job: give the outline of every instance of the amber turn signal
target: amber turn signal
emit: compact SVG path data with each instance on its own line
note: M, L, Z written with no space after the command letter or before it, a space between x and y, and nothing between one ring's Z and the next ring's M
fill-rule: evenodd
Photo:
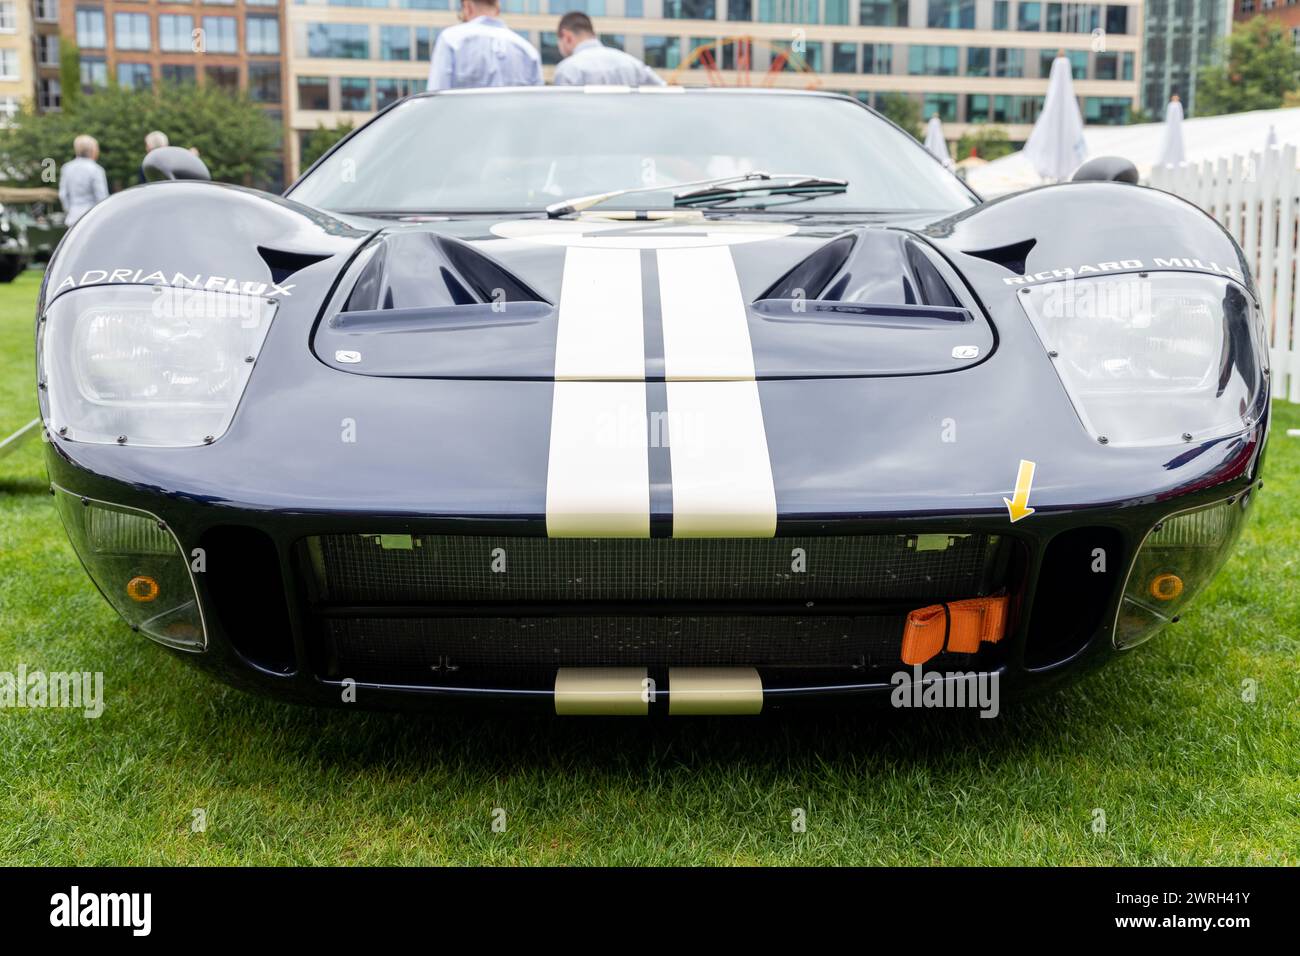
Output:
M907 618L902 644L901 659L908 665L923 664L942 651L961 653L975 653L983 642L995 643L1001 640L1005 631L1008 597L1002 596L963 600L928 606L910 612Z
M158 582L152 577L141 575L128 580L126 587L126 592L130 599L138 603L146 603L154 601L160 595L160 588Z
M1149 592L1156 600L1167 601L1173 600L1181 595L1184 589L1184 583L1178 575L1171 573L1161 573L1153 578L1149 585Z

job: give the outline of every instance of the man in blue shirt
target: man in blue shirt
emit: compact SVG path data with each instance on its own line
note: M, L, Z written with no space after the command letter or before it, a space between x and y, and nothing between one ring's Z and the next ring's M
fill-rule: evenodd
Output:
M444 30L438 35L432 55L428 86L429 90L487 87L542 85L542 61L536 49L507 26L500 18L499 0L462 0L460 13L461 23Z
M564 58L556 68L553 81L555 85L622 85L626 86L665 85L663 80L648 66L636 58L617 49L603 45L595 32L592 20L584 13L575 11L564 14L557 29L559 51Z

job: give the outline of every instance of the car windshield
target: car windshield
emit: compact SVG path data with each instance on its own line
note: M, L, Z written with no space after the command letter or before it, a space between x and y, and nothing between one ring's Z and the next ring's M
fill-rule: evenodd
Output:
M541 210L558 200L631 187L675 184L754 171L802 174L848 180L845 192L802 197L778 208L803 212L929 210L951 213L976 202L960 182L929 157L915 140L850 100L802 94L661 93L589 93L575 92L504 92L423 96L403 101L353 136L291 190L292 199L329 211L397 213ZM598 210L644 208L645 193L607 201ZM726 201L725 208L751 208L773 204L770 195Z

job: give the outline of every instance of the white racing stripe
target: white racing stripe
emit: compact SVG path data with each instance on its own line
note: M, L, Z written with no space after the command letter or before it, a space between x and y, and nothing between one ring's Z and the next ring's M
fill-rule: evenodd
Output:
M558 320L546 506L547 533L554 537L649 537L649 477L646 420L645 363L640 254L636 249L602 249L573 247L566 250Z
M678 537L767 537L776 534L776 500L745 304L729 247L719 246L701 249L662 249L657 252L663 322L664 353L672 470L673 536Z
M706 380L754 380L755 369L746 308L730 249L723 245L693 249L659 249L657 254L662 312L666 378L671 381Z
M552 537L649 537L650 494L646 418L646 388L643 382L555 382L546 499L547 534Z
M644 381L645 367L642 282L639 251L634 249L601 249L574 247L566 250L559 308L554 377L558 380L603 380Z
M668 382L667 400L670 429L674 537L772 537L776 529L776 500L757 381Z

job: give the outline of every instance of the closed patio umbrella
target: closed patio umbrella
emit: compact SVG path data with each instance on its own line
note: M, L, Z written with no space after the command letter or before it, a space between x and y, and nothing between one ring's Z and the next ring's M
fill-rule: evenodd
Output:
M1055 181L1066 179L1083 162L1087 154L1082 118L1073 89L1071 64L1061 51L1053 61L1049 77L1049 84L1044 104L1023 150L1024 157L1043 179Z

